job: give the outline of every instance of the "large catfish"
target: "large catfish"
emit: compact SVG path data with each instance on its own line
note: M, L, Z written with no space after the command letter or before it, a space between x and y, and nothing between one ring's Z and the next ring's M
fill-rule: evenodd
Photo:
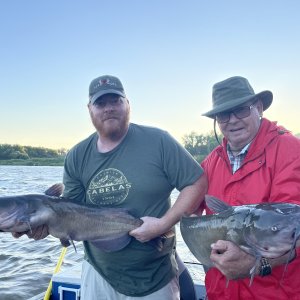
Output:
M41 225L47 225L50 234L55 237L60 239L62 245L66 246L70 245L70 241L89 241L100 249L108 252L120 250L128 245L132 237L127 233L140 226L144 221L131 215L128 210L121 208L101 208L97 206L89 205L83 205L72 202L67 199L59 197L62 193L64 188L63 184L57 184L50 187L44 194L33 194L14 196L0 197L0 231L7 232L28 232ZM149 242L159 250L161 250L164 239L171 236L169 232L167 235Z
M225 240L233 242L246 252L256 257L256 264L261 257L274 258L279 257L296 248L296 243L300 235L300 206L295 204L285 203L266 203L235 206L231 206L212 196L206 195L205 200L208 208L216 214L193 217L183 217L180 223L180 229L183 238L188 247L195 257L208 268L212 267L212 263L210 259L211 249L211 244L219 240ZM253 272L255 265L252 269Z

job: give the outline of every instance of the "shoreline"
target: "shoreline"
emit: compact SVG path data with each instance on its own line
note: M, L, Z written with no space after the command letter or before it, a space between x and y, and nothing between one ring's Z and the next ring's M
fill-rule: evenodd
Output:
M0 160L0 165L5 166L9 165L14 166L63 166L65 157L62 157L58 158L44 158L24 159L14 159L4 160Z

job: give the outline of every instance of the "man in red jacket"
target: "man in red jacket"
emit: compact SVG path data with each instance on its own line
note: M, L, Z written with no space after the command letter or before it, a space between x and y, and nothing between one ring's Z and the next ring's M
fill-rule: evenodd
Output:
M286 202L300 204L300 139L296 138L286 129L262 117L263 113L272 104L273 96L270 91L265 91L255 94L247 79L239 76L229 78L213 86L213 109L203 115L214 119L214 127L217 123L224 137L223 142L211 152L202 164L209 181L208 193L223 200L231 205L239 205L264 202ZM300 299L300 247L294 252L285 274L284 269L290 254L274 259L268 259L262 258L261 265L257 268L253 283L249 287L249 273L255 262L255 258L243 251L233 243L221 240L212 245L211 259L215 266L206 273L206 287L209 300L240 299L244 300L263 299ZM226 284L229 278L228 287Z

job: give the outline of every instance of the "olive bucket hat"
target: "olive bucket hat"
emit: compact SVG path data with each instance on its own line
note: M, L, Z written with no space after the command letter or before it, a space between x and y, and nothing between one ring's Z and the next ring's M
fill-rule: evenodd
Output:
M267 90L256 94L246 78L238 76L234 76L236 77L231 77L223 81L217 83L213 86L212 101L213 105L213 109L201 115L214 118L216 114L222 112L230 110L243 104L251 100L257 98L261 100L263 104L263 111L269 108L271 104L273 99L273 93Z

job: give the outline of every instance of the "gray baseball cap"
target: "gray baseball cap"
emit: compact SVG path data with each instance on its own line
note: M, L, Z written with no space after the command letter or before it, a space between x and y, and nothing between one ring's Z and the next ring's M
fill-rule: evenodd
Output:
M91 82L89 88L89 100L92 105L99 97L100 97L106 94L116 94L121 96L125 98L126 97L124 89L122 84L120 80L116 77L109 75L105 75L98 77Z

